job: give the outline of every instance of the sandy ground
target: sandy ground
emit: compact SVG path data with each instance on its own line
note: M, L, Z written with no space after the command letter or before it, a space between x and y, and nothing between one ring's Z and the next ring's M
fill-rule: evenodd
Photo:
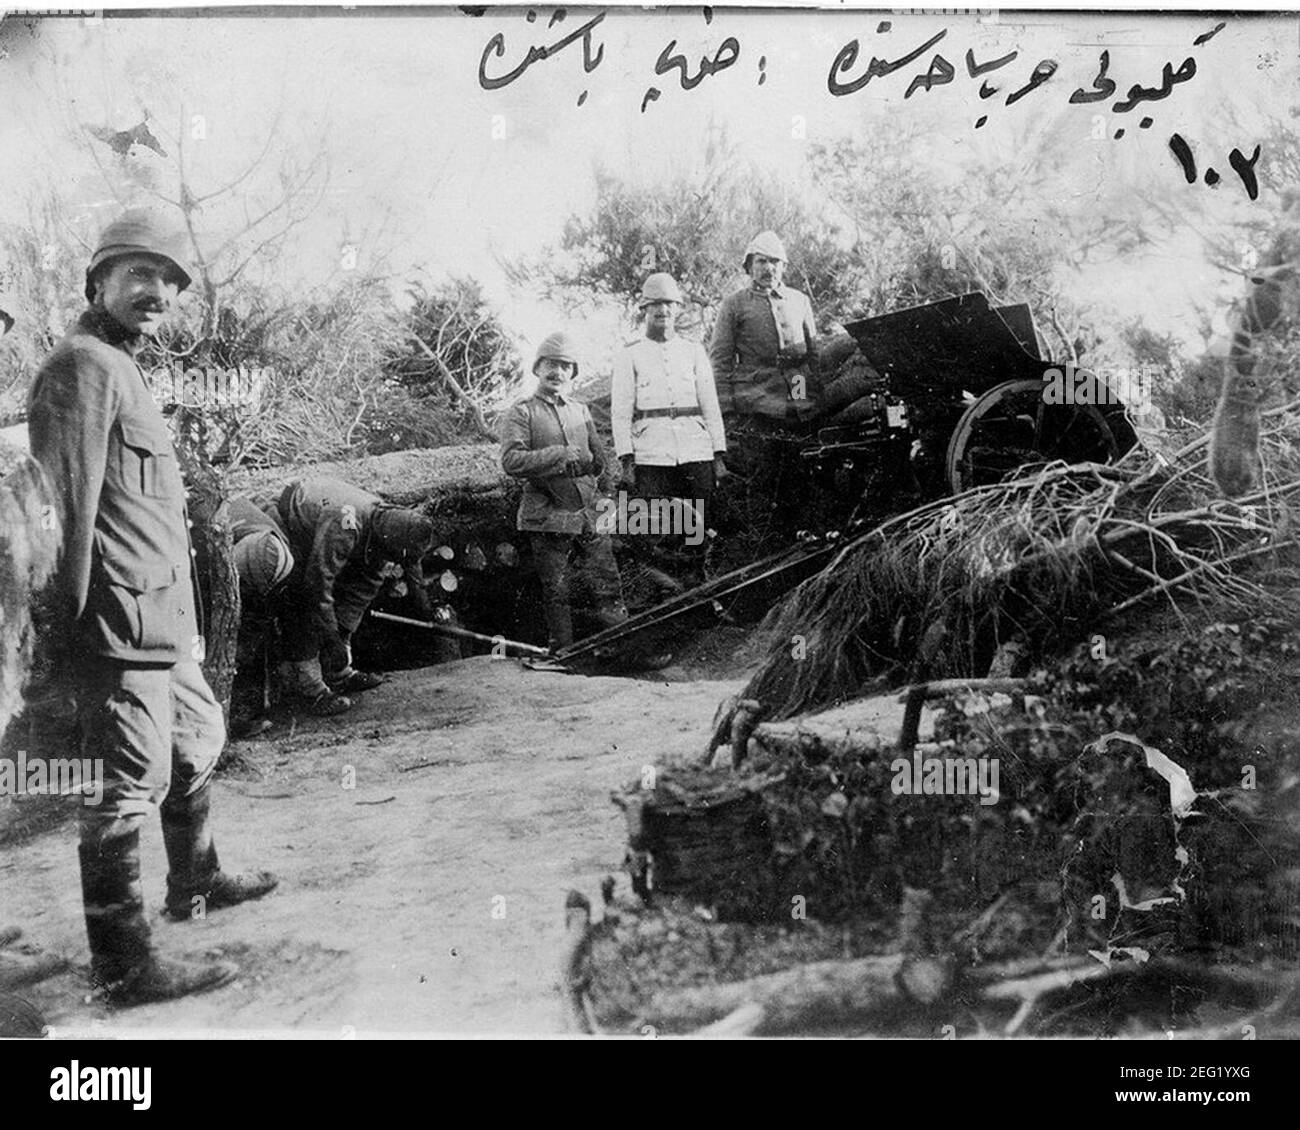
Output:
M176 1002L113 1012L89 999L73 823L0 850L0 922L24 927L25 941L72 959L75 968L25 992L58 1033L179 1035L289 1032L333 1037L374 1033L549 1034L561 1031L556 985L566 891L576 887L597 902L600 878L619 869L625 836L623 818L608 795L657 760L701 751L718 701L740 687L738 681L654 681L530 672L511 660L482 658L394 675L340 720L306 719L239 748L245 761L219 778L214 805L218 846L226 868L267 867L279 874L282 886L265 900L211 913L203 922L170 923L157 915L166 868L159 824L151 820L144 835L144 873L157 945L167 954L217 953L241 964L242 977L222 990Z

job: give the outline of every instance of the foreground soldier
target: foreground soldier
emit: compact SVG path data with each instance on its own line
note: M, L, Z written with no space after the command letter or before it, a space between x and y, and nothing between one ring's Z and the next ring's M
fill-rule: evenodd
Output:
M676 336L676 318L682 302L679 286L669 273L649 275L642 288L639 305L645 313L645 338L627 347L616 360L611 385L611 422L615 451L622 463L622 482L648 498L681 498L697 509L698 543L688 543L697 552L700 577L715 481L727 473L723 460L726 438L710 364L702 345Z
M610 626L627 618L619 574L608 535L595 532L597 481L605 466L604 450L587 406L570 395L571 382L578 375L578 355L575 343L566 333L553 333L540 343L532 368L538 382L537 393L512 405L502 424L500 461L505 473L526 481L517 516L517 529L531 534L531 548L542 586L544 615L551 649L567 648L573 641L570 589L571 559L579 559L596 601L598 618Z
M53 645L59 652L58 666L75 686L83 757L103 760L103 803L81 807L80 866L93 978L108 999L122 1005L167 999L215 987L233 978L238 969L226 962L199 964L163 959L153 948L140 884L140 825L154 806L160 808L168 866L166 912L177 919L262 896L277 884L268 872L232 876L220 871L209 824L210 780L226 736L221 711L201 672L202 636L196 618L184 489L172 440L134 356L155 333L190 280L181 237L146 212L129 212L105 229L86 274L86 295L91 304L43 364L30 391L29 420L32 453L49 474L59 504L62 556L54 584L57 607Z
M306 701L315 714L336 714L352 705L345 696L371 689L383 683L382 677L352 668L350 638L390 577L390 564L400 566L420 617L430 620L431 612L420 560L433 547L434 529L430 520L413 511L386 504L379 497L340 481L325 476L286 484L275 508L296 562L281 605L282 644L285 656L280 669L290 691Z

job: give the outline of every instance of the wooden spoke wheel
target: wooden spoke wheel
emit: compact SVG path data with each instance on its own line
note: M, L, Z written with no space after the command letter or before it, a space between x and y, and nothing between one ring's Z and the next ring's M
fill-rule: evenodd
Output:
M958 422L947 449L946 468L948 483L953 493L998 481L1025 465L1055 461L1108 463L1120 456L1123 445L1102 411L1092 404L1045 404L1043 380L1031 378L1008 381L991 388L970 404Z

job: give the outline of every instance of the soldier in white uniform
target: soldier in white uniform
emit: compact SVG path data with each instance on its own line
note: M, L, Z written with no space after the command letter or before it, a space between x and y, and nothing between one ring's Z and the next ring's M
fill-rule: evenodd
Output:
M725 432L710 361L703 345L677 336L676 319L682 303L681 291L672 276L661 272L645 279L639 303L645 314L645 337L625 349L616 359L611 388L611 425L616 454L623 465L623 482L646 498L676 498L686 500L699 511L701 533L706 530L716 479L727 473L723 458L726 448ZM698 544L702 556L705 541Z

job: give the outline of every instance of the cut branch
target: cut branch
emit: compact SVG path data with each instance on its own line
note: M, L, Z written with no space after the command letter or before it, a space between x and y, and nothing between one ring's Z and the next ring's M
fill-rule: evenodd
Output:
M495 442L497 437L487 425L479 405L460 384L438 354L417 334L411 332L409 336L435 365L449 388L469 411L477 429L482 437Z

